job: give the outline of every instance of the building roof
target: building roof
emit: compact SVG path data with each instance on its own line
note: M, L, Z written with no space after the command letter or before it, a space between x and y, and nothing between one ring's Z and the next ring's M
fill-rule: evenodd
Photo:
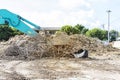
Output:
M60 30L62 28L60 27L42 27L44 31L45 30Z

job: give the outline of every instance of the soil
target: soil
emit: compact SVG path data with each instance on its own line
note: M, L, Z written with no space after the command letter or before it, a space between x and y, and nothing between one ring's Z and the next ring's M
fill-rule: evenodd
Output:
M24 35L18 36L16 36L5 42L0 42L0 80L120 80L120 67L119 69L120 63L120 50L114 48L110 46L103 45L100 40L96 39L89 38L83 35L67 35L63 33L57 33L56 35L48 36L41 35L41 34L36 37L31 37L33 38ZM71 56L73 53L81 49L85 49L88 50L88 54L89 54L88 58L75 58Z
M120 78L120 67L119 69L120 63L120 52L108 52L107 55L101 56L88 56L90 57L85 59L81 58L77 58L79 59L73 58L44 58L36 60L10 60L0 60L0 80L119 80Z

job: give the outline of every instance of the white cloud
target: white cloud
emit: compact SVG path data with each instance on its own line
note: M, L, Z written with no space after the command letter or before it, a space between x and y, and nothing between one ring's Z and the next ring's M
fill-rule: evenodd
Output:
M96 3L99 3L104 2L102 3L107 2L111 0L87 0L94 3L98 2Z
M59 0L59 5L64 9L74 9L82 6L89 7L90 7L90 4L85 0Z
M55 27L62 26L68 24L72 25L81 24L85 25L89 23L89 19L93 17L94 11L91 7L91 4L86 0L56 0L58 1L54 0L49 0L51 1L45 0L33 0L35 1L29 0L15 0L13 4L12 0L11 2L9 2L6 0L1 0L1 3L4 3L0 5L0 8L4 8L8 9L17 14L18 14L34 23L35 23L41 26L42 27ZM87 7L87 11L86 9Z
M100 22L98 20L96 21L95 22L90 24L90 26L97 27L102 26Z
M80 23L81 24L86 24L88 23L87 19L90 18L92 18L94 13L94 10L91 9L85 10L84 9L79 7L79 6L83 6L88 7L90 6L90 4L84 0L61 0L57 1L53 0L49 1L49 3L48 5L48 1L42 0L35 0L35 1L36 2L32 3L33 1L30 1L26 0L23 4L22 1L22 0L21 1L17 1L15 2L17 6L13 5L15 6L15 9L13 9L9 8L15 13L18 14L34 23L35 23L41 26L42 27L56 27L66 25L66 24L75 25ZM76 9L75 11L71 11L71 9L69 12L68 8L72 8L73 10ZM12 4L13 4L12 2L10 6L4 6L7 7L13 7ZM22 5L20 6L21 3ZM61 8L62 6L62 10ZM68 6L65 6L66 5Z
M20 15L25 16L27 17L24 17L32 21L33 22L38 24L42 26L43 27L59 27L67 24L74 25L78 24L82 24L86 25L88 22L87 23L87 18L92 18L94 11L93 10L87 11L82 10L75 12L69 12L69 13L58 10L59 11L55 10L57 11L52 11L48 13L44 12L42 13L37 12L27 13L23 13ZM31 16L32 15L34 16Z

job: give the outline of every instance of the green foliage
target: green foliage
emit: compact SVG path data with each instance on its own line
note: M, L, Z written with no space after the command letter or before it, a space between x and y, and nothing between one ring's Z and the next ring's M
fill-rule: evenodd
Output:
M73 28L71 25L68 25L62 26L61 30L62 32L66 32L68 35L71 34L84 34L89 30L87 29L82 25L77 24L77 26L76 24Z
M120 33L114 30L111 30L110 33L110 41L115 41L119 34Z
M61 30L59 31L66 32L68 35L73 34L83 34L90 37L97 38L101 40L107 40L108 38L108 31L97 28L95 28L91 30L88 29L83 26L83 25L78 24L74 26L74 27L70 25L68 25L62 26ZM115 38L119 36L119 33L117 31L113 30L111 30L110 33L110 41L113 41L117 39Z
M84 28L83 28L81 32L82 34L86 34L86 32L90 29Z
M73 27L77 29L81 32L79 33L81 33L83 29L84 28L86 28L82 25L78 24Z
M86 34L87 36L97 38L101 40L106 40L107 38L107 31L99 29L100 28L94 28L94 29L87 31Z
M62 32L66 32L68 35L72 33L73 31L73 27L70 25L64 25L66 26L62 26L61 30Z
M13 36L22 34L22 33L15 29L10 27L7 25L0 25L0 40L8 40L9 38Z
M78 28L74 27L73 26L72 34L80 34L80 30Z

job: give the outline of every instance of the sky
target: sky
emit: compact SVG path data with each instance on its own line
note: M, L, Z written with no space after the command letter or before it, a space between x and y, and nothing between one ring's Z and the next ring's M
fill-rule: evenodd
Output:
M42 27L60 27L66 25L71 25L73 26L77 24L81 24L85 26L87 28L91 29L97 27L103 29L108 29L108 15L107 10L111 10L110 15L110 29L112 29L120 31L120 27L119 29L120 23L120 9L119 11L120 5L120 0L0 0L0 9L6 9L25 18L30 21Z

